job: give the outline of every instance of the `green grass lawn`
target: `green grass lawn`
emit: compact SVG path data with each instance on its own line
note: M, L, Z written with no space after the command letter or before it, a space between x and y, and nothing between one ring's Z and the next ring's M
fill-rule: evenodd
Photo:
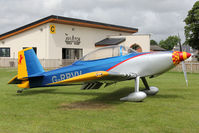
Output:
M7 82L16 74L16 70L12 69L0 69L0 133L67 133L65 132L84 133L88 132L92 133L96 132L103 133L103 132L110 133L160 133L164 132L169 133L199 133L199 74L188 74L189 84L188 89L185 84L184 78L182 73L166 73L154 79L148 79L149 85L158 87L161 91L155 96L148 97L142 102L122 102L118 99L125 96L131 92L134 87L134 81L127 81L115 84L106 88L101 88L98 90L80 90L80 86L53 87L51 88L38 88L25 91L21 94L15 94L18 89L15 85L8 85ZM144 88L143 84L141 84L141 88Z

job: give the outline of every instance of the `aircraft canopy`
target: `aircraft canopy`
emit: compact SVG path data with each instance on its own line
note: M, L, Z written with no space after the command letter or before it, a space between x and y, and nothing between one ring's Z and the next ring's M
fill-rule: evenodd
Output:
M86 61L91 60L95 60L107 58L118 56L121 56L126 55L130 53L137 52L130 48L127 48L123 46L115 45L117 46L111 46L100 48L89 53L79 60Z

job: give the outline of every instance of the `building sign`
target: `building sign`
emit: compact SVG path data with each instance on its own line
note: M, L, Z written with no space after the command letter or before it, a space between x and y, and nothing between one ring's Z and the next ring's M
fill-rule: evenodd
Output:
M50 26L50 33L52 34L56 33L56 28L54 24L53 24L51 25Z
M69 35L65 33L66 37L65 39L65 43L68 45L73 45L71 44L78 45L79 45L81 41L80 42L80 37L78 37L73 35Z

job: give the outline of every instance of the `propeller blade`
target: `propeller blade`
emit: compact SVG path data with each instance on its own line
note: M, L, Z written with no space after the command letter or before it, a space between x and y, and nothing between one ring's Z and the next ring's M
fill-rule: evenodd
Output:
M181 41L179 41L180 51L181 53L182 51L182 46Z
M186 66L184 61L182 61L182 68L184 75L186 83L187 88L188 86L188 81L187 77ZM180 52L182 52L182 47L181 40L178 32L178 36L180 40L179 41Z
M187 77L186 66L184 61L182 61L182 67L185 79L187 87L188 87L188 81Z
M178 32L179 43L180 51L181 53L182 51L182 47L181 40Z

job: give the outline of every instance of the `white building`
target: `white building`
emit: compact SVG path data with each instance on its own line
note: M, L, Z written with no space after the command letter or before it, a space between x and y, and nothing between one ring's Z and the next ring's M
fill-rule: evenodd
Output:
M28 47L33 47L35 50L38 57L41 61L48 60L57 60L62 61L54 65L48 61L42 63L44 66L49 67L51 66L58 67L63 64L62 59L78 59L89 52L100 46L115 45L125 45L132 48L134 44L139 45L142 51L150 51L150 35L131 35L139 31L137 30L139 29L127 27L115 25L96 22L84 20L70 18L52 15L47 17L31 23L16 29L0 35L0 61L12 59L12 60L17 59L18 55L16 54L22 49ZM9 62L8 64L4 63L4 66L8 66L13 63ZM15 61L13 66L17 66L17 62ZM110 43L106 43L108 39Z

